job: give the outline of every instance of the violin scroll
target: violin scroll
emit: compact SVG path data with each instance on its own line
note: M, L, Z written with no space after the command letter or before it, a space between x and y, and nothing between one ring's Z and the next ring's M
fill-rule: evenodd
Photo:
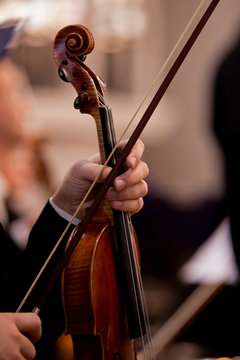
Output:
M89 68L85 65L84 61L86 57L94 48L94 39L92 34L85 26L79 25L71 25L63 28L57 33L54 44L54 53L55 61L58 67L58 74L63 81L71 83L77 92L77 96L74 102L74 108L79 109L82 113L86 113L94 116L99 108L99 95L104 96L104 85L97 75Z
M71 57L73 56L82 57L82 59L94 49L95 42L92 33L84 26L75 25L71 25L65 27L59 31L56 37L56 41L61 43L65 47L66 51Z

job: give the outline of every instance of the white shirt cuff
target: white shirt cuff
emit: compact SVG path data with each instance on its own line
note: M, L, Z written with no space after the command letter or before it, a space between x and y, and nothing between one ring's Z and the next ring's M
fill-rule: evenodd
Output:
M53 202L52 198L50 198L49 201L50 204L57 213L59 215L64 219L68 221L69 222L71 221L72 217L73 216L62 209ZM72 224L77 225L81 222L80 221L78 218L75 218L72 222Z

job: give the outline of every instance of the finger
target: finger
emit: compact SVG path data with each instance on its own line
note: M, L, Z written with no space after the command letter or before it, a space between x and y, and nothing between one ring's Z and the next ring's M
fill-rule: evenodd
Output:
M20 350L21 354L23 355L24 359L30 360L34 359L36 355L36 351L34 346L29 339L25 337L25 340L23 344L21 345Z
M124 165L130 168L135 168L140 160L143 154L144 150L144 145L143 143L139 138L136 143L134 145L130 153L127 157ZM120 149L121 152L125 146L128 140L125 140L121 142L119 147Z
M146 163L141 161L142 162L139 162L138 166L133 169L129 169L114 180L114 188L116 191L120 191L127 187L128 186L133 186L147 177L149 173L149 171L148 167Z
M31 341L31 342L35 343L36 341L40 339L42 332L41 325L41 321L38 315L31 313L17 313L15 317L15 323L17 327L22 333L26 333Z
M87 160L83 160L76 163L73 168L73 177L75 177L77 182L81 179L84 180L93 182L97 176L101 173L102 169L103 169L103 171L99 179L98 178L98 182L103 182L111 170L111 168L107 167L103 168L103 166L99 164L91 162L92 161Z
M111 201L110 203L113 209L121 211L125 212L129 212L131 215L136 213L140 211L142 208L144 203L142 198L140 198L135 200L119 201Z
M117 201L134 200L143 197L147 194L148 190L148 188L147 183L143 180L133 186L125 188L125 189L119 192L117 191L112 188L109 189L106 195L106 199L110 201Z
M6 357L6 359L10 358L9 359L26 360L26 357L25 357L21 354L19 350L18 351L10 352L10 357ZM3 359L5 359L4 357ZM32 359L34 359L33 357Z
M91 162L95 162L93 163L99 164L101 163L100 156L100 154L98 153L96 153L88 157L88 160Z
M98 182L103 182L111 171L111 167L105 167L103 171L102 165L100 165L100 159L99 154L94 154L87 160L82 160L75 164L74 169L74 174L77 179L81 178L81 179L90 181L94 181L97 176L102 172L101 176L99 177ZM126 164L125 165L129 168L135 168L139 162L141 157L144 150L144 145L141 140L138 140L134 146L126 160ZM122 141L120 144L120 149L123 149L127 141Z

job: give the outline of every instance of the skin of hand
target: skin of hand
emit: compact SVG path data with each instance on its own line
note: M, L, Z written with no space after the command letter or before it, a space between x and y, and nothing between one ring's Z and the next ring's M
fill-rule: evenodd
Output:
M41 323L40 319L37 314L31 313L0 313L0 360L22 360L26 359L29 360L34 359L36 353L35 348L33 344L41 337ZM23 335L27 333L27 336Z
M138 140L132 149L124 164L125 171L115 179L113 185L106 194L106 199L110 201L112 208L117 210L124 211L134 214L141 210L143 206L143 201L142 197L146 195L148 190L147 183L143 180L149 175L149 170L147 164L141 160L144 150L144 145L141 140ZM81 160L74 165L67 174L62 184L58 189L52 198L52 201L58 206L68 213L73 214L92 183L101 170L100 159L99 155L95 155L87 160ZM111 167L106 167L103 172L98 182L102 183L111 171ZM121 141L120 147L120 151L123 149L127 141ZM95 196L92 194L90 200Z

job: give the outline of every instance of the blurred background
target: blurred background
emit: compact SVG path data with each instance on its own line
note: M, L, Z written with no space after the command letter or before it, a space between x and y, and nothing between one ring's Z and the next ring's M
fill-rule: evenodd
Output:
M98 150L94 120L72 108L76 96L73 88L59 79L53 57L53 43L56 33L64 26L71 24L81 24L90 28L96 41L95 50L87 57L86 64L107 83L106 98L112 108L117 135L124 129L199 4L200 0L52 0L0 1L0 21L19 18L24 20L23 31L8 56L21 74L21 80L13 82L16 99L18 84L22 83L20 104L27 103L23 117L24 126L31 135L30 145L22 141L16 154L27 153L29 166L35 174L24 173L27 179L14 199L10 199L11 213L22 212L28 219L28 223L32 223L50 194L61 180L66 171L75 160L87 157ZM220 62L239 36L240 0L222 0L213 14L154 114L141 137L146 146L144 158L151 170L148 179L149 191L143 211L133 218L142 251L142 268L153 332L170 316L191 290L179 280L178 270L210 235L225 216L225 186L222 155L212 127L212 110L214 77ZM178 346L177 351L179 359L197 358L199 349L181 350ZM22 249L27 230L16 241ZM176 357L171 353L162 355L162 359ZM34 183L28 184L30 176ZM31 220L27 215L31 212Z

